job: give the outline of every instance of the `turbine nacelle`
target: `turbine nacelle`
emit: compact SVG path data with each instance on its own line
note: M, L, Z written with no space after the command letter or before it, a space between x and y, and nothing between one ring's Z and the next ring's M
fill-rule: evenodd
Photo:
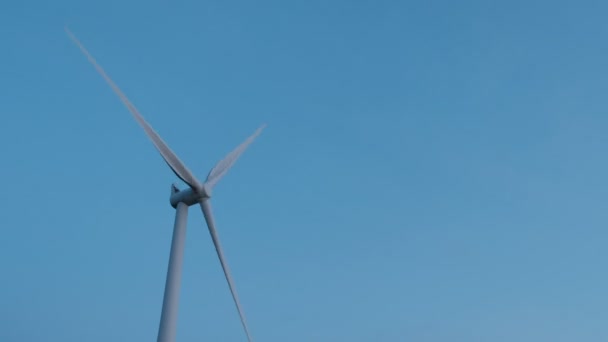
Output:
M188 206L191 206L200 203L201 200L211 198L211 194L212 192L211 187L207 184L202 185L199 190L195 190L189 187L186 189L181 190L177 188L177 187L174 183L171 188L170 203L173 208L177 207L178 203L182 202Z

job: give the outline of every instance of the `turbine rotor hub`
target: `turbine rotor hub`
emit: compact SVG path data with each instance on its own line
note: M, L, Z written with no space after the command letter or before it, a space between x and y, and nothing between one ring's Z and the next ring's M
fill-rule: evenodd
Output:
M212 189L210 185L206 183L204 183L199 191L202 195L202 196L206 198L210 198L212 194Z

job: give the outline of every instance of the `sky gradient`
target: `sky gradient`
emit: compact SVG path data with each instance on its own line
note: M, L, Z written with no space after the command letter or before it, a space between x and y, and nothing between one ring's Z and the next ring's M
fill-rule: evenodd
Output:
M0 341L156 341L174 214L169 204L170 185L176 179L126 109L63 31L67 24L175 152L202 179L216 162L265 122L269 126L217 186L212 200L219 232L254 339L267 342L354 341L486 342L608 341L607 251L608 197L608 76L607 3L598 1L304 1L161 1L47 2L39 1L11 2L0 6L0 143L2 191L0 198ZM177 337L177 341L242 341L246 340L199 208L190 208Z

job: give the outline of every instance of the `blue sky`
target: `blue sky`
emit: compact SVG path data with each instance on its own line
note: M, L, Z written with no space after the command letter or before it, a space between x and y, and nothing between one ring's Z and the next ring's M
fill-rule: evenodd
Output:
M608 339L606 252L608 213L608 152L606 4L599 1L459 1L187 1L171 2L127 1L81 2L60 0L53 2L29 1L6 3L0 10L0 141L2 192L0 199L0 294L0 341L155 341L157 332L174 212L168 202L170 184L176 180L135 121L62 30L67 24L187 165L202 178L214 164L264 122L268 127L216 188L213 200L218 228L251 329L256 341L598 341ZM244 336L199 208L190 209L177 339L181 341L244 341Z

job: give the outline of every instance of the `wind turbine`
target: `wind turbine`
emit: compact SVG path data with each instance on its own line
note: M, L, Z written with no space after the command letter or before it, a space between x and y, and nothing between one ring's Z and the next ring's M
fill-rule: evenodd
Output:
M179 293L188 207L194 205L199 204L201 208L212 240L246 335L249 342L252 340L230 271L223 252L215 225L210 202L213 188L234 164L239 157L261 132L266 125L262 125L248 138L211 169L204 182L200 182L146 121L137 109L123 93L70 30L66 27L66 31L71 40L77 45L87 58L119 97L143 129L165 161L178 178L188 185L189 189L179 190L175 184L171 185L170 203L176 210L172 241L161 316L157 342L171 342L175 341Z

